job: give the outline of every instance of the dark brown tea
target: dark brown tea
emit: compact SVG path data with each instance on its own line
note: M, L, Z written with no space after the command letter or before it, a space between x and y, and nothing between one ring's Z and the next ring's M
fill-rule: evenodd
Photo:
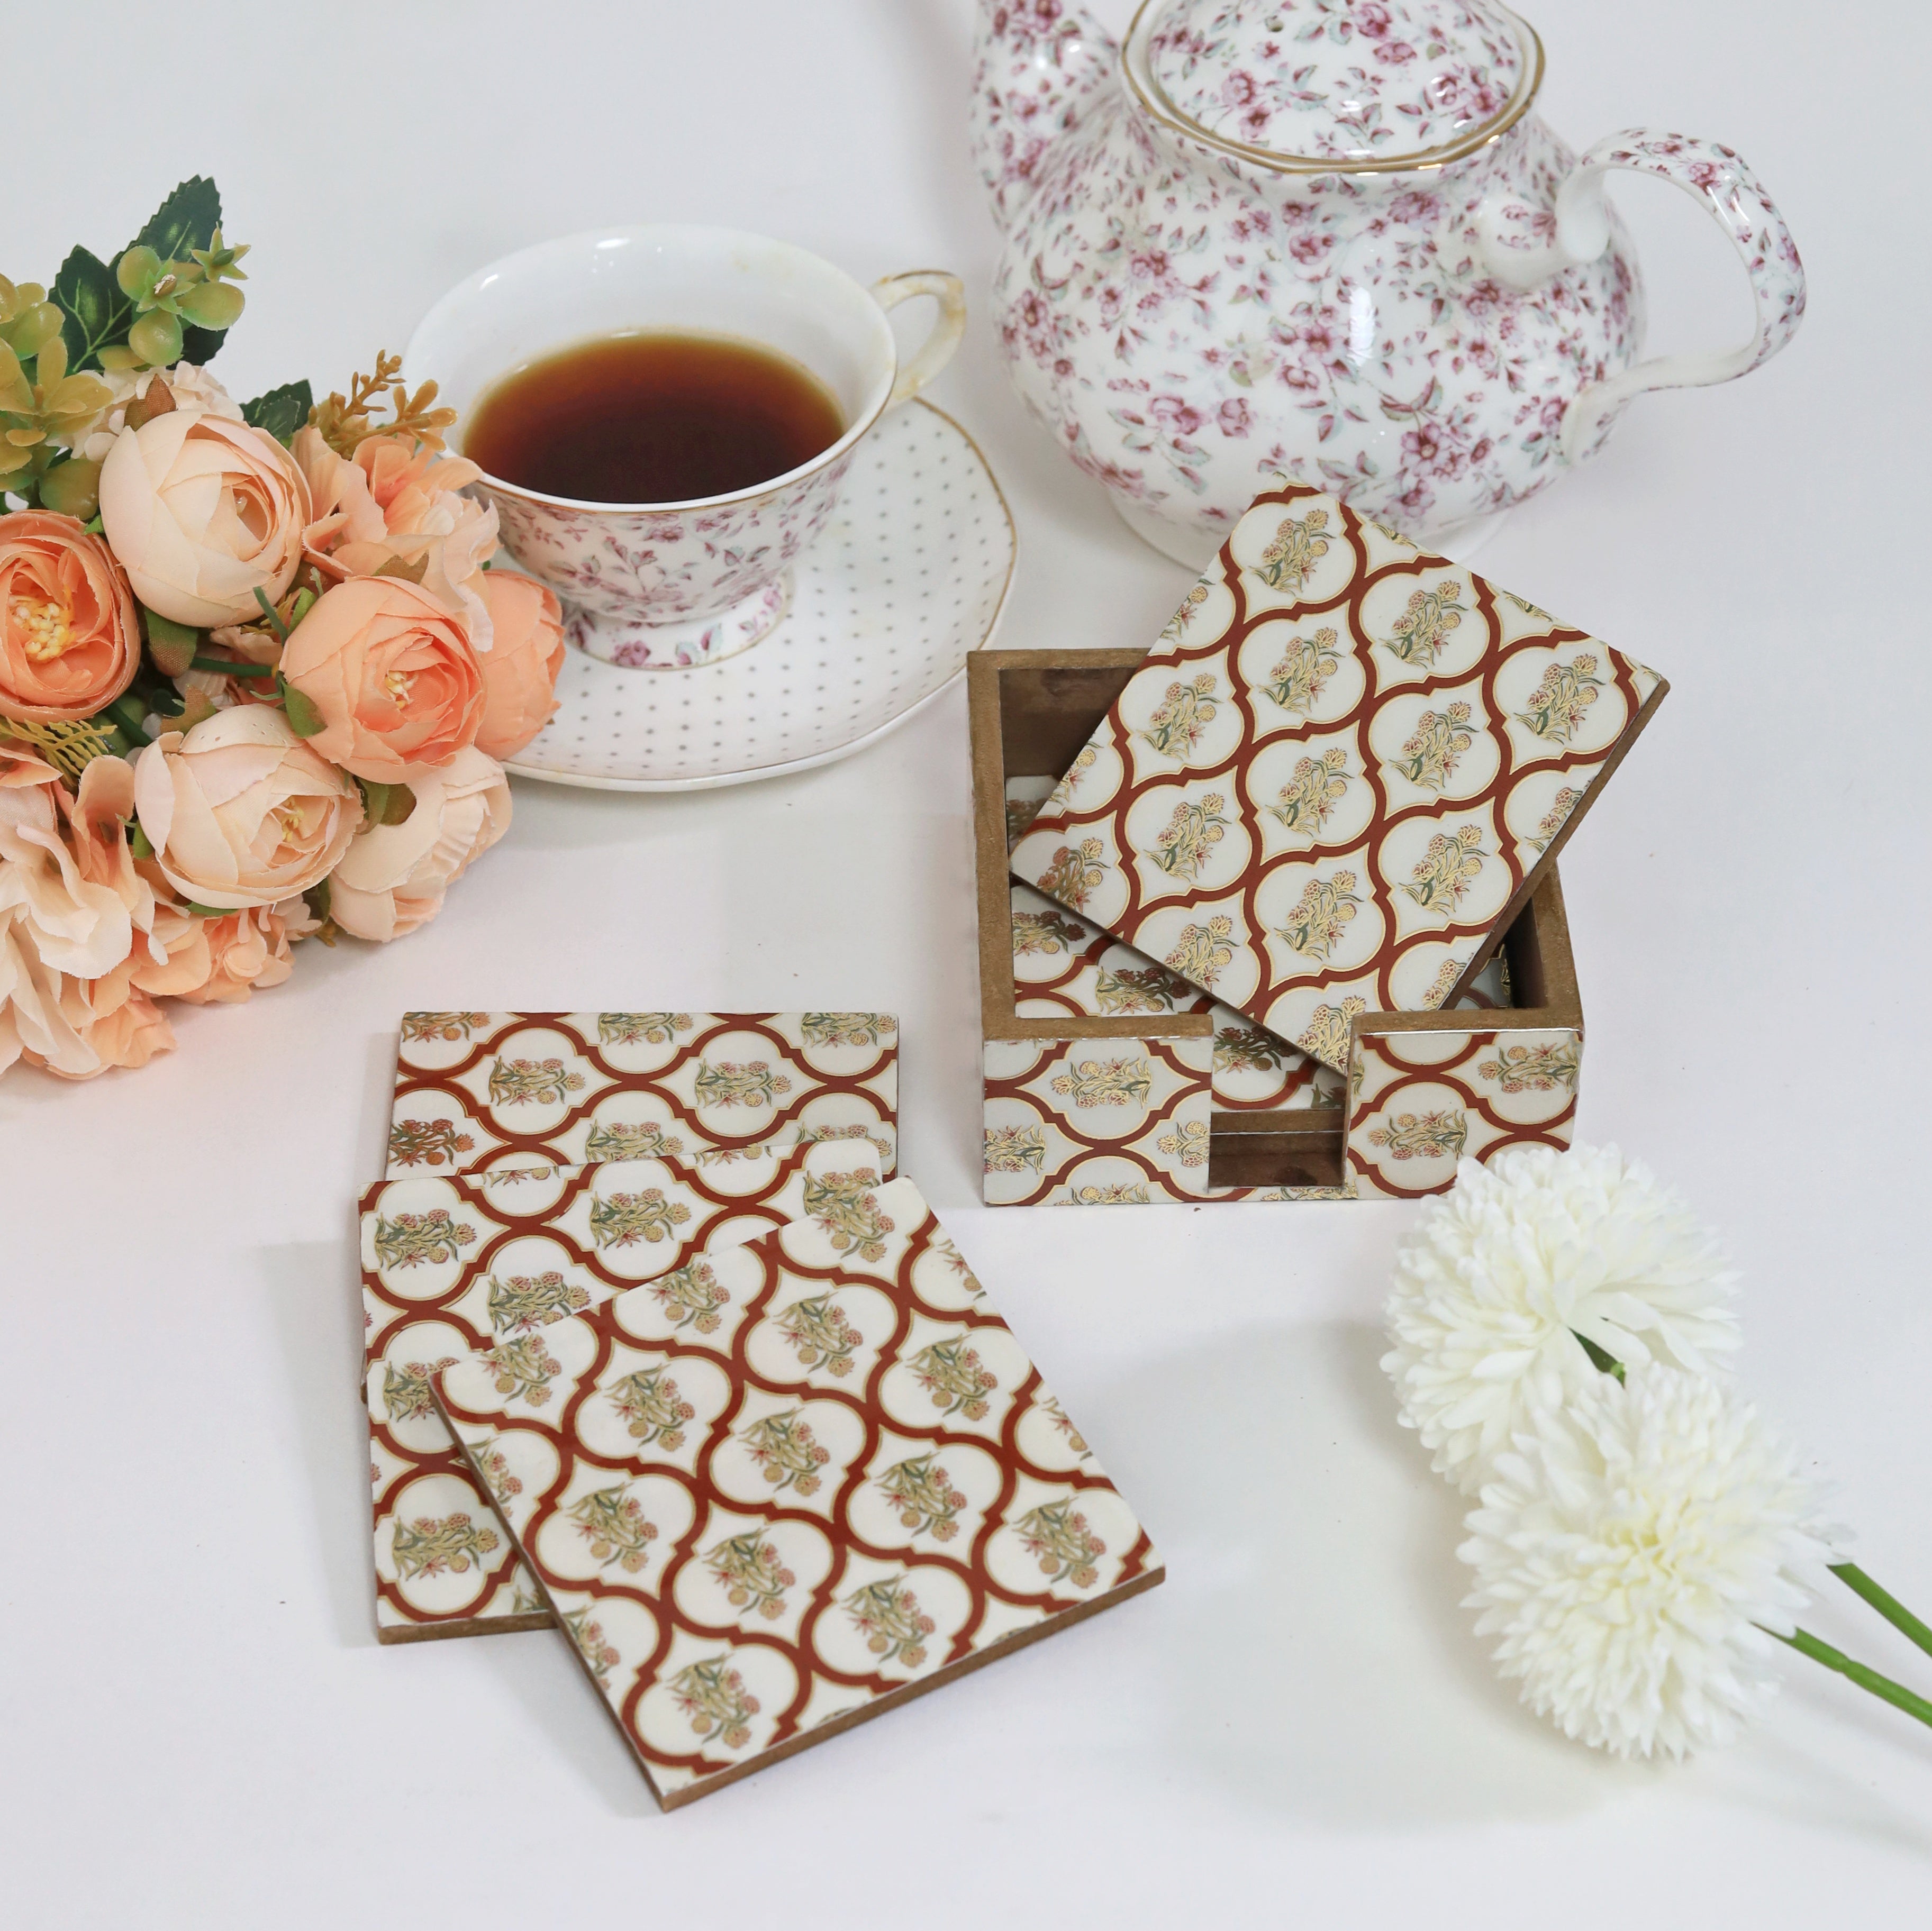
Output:
M611 503L664 504L729 493L778 477L822 454L846 428L838 403L809 370L779 352L731 337L680 333L633 333L592 340L533 361L488 389L472 410L462 437L463 453L496 478L549 495Z

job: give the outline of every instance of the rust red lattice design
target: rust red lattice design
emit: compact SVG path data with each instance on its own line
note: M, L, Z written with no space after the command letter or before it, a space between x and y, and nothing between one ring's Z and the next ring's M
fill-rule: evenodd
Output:
M832 1203L851 1184L878 1185L878 1155L868 1141L837 1141L570 1168L538 1168L454 1177L410 1177L375 1183L362 1195L360 1237L378 1637L390 1642L538 1627L551 1621L532 1582L495 1526L488 1503L433 1405L427 1381L438 1364L482 1349L540 1406L550 1355L542 1337L555 1321L682 1266L704 1249L745 1241Z
M896 1165L897 1023L892 1015L877 1013L499 1012L410 1012L403 1020L388 1160L389 1173L462 1171L535 1162L567 1165L856 1134L874 1139L888 1174Z
M476 1466L494 1456L520 1483L498 1510L661 1801L668 1807L692 1799L1156 1582L1162 1573L1148 1538L909 1180L855 1198L842 1218L794 1224L748 1246L706 1256L719 1321L703 1333L658 1287L638 1288L548 1330L556 1400L534 1409L472 1356L435 1377L436 1399Z
M1666 687L1646 668L1444 559L1425 554L1324 493L1290 484L1258 497L1012 851L1014 874L1336 1069L1345 1069L1347 1012L1430 1011L1455 998L1642 727Z

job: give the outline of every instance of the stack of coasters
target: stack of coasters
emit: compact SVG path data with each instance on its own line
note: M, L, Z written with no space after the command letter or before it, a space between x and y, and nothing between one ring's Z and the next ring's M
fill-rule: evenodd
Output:
M392 1120L389 1176L362 1196L361 1237L378 1636L389 1643L561 1624L666 1808L682 1804L1162 1579L1151 1544L910 1181L896 1179L896 1024L883 1014L455 1014L406 1015Z
M500 1519L664 1807L678 1807L1160 1582L1163 1572L1150 1540L908 1179L708 1258L713 1321L703 1326L661 1287L635 1288L547 1329L543 1345L557 1363L538 1402L497 1373L488 1353L473 1353L432 1376L434 1396L478 1477L494 1485Z
M1460 1154L1484 1158L1522 1139L1568 1142L1582 1039L1554 858L1664 694L1655 673L1446 559L1427 555L1323 493L1284 482L1256 499L1150 653L1000 654L979 667L974 709L986 1054L986 1197L991 1203L1250 1198L1271 1157L1289 1184L1261 1189L1269 1198L1429 1192L1450 1183ZM1486 1006L1512 1012L1509 1024L1454 1017ZM993 839L1012 841L1010 868L988 862ZM1040 798L1042 766L1060 774Z

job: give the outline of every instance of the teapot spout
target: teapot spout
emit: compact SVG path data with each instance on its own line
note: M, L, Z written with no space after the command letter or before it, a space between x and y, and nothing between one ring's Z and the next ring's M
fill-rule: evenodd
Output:
M988 190L995 219L1004 230L1031 193L1046 153L1081 118L1108 78L1118 53L1117 44L1083 8L1062 0L980 0L974 50L972 134L975 161Z

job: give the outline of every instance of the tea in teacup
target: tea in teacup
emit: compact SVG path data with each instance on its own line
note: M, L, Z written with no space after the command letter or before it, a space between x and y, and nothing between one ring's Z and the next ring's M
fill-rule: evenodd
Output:
M780 477L812 461L840 439L847 426L837 399L804 364L773 349L740 338L704 333L634 331L592 338L533 359L495 382L474 404L464 436L464 452L494 478L552 496L606 503L667 505L729 494Z

